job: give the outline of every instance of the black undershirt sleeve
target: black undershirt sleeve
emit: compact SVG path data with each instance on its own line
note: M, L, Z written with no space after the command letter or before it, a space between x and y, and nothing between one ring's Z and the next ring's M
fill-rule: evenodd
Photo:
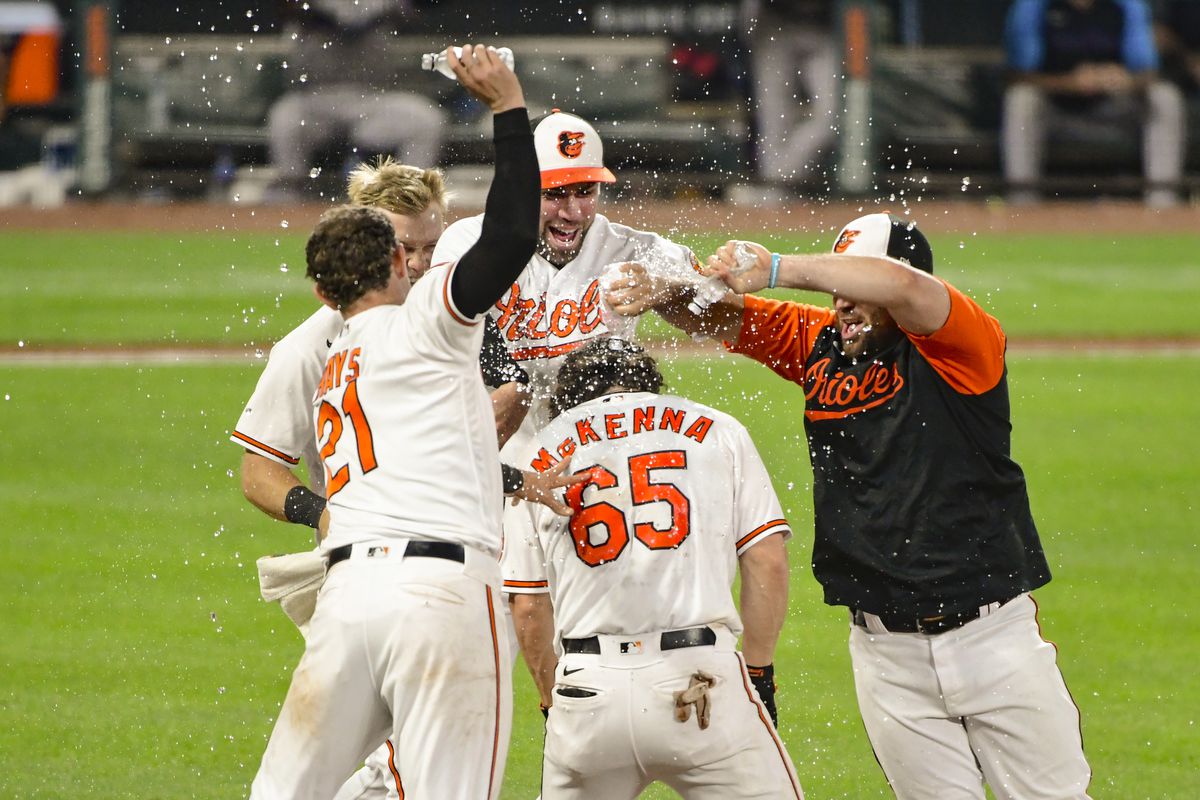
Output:
M495 172L486 202L480 238L461 258L451 278L450 291L454 304L464 313L472 317L481 313L497 302L510 287L534 253L538 237L540 216L540 175L526 108L518 108L494 116Z

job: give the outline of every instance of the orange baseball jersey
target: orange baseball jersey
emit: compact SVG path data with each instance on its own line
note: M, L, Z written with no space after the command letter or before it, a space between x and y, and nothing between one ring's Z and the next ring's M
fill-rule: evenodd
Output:
M740 554L772 534L791 535L766 469L745 427L729 415L680 397L634 392L602 396L563 413L539 434L536 454L525 467L543 471L562 458L569 458L571 472L590 472L591 480L568 490L568 502L577 510L569 519L530 503L534 534L510 534L503 560L504 589L516 593L551 593L558 637L579 638L601 633L626 634L721 623L740 636L742 625L730 593Z
M314 435L310 403L321 376L330 344L341 329L343 322L341 315L330 307L323 306L273 346L262 374L230 437L232 441L253 452L289 467L295 467L302 458L309 472L309 483L318 494L324 494L324 477Z
M403 305L376 306L349 318L333 342L313 400L317 441L324 464L331 521L325 551L350 543L391 537L443 541L472 547L498 557L501 545L500 516L503 499L493 409L479 372L478 355L483 333L482 317L468 320L454 305L448 290L453 267L432 268L412 289Z
M588 340L609 333L600 314L600 276L604 267L612 263L643 260L659 260L686 269L698 264L691 251L652 232L641 231L611 222L597 213L576 257L559 269L537 254L533 256L509 291L488 313L495 321L512 356L529 374L532 405L516 441L528 444L533 432L543 427L549 419L548 402L563 356ZM452 262L462 256L480 237L482 215L460 220L448 227L436 246L433 256L433 264ZM514 452L514 446L508 446L505 453Z

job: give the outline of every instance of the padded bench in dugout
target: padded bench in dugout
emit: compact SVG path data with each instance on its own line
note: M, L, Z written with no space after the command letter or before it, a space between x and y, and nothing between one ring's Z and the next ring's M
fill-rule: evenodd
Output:
M175 189L202 186L219 156L241 164L268 164L267 114L287 85L286 60L291 48L282 37L244 38L220 35L173 37L129 35L117 39L114 75L114 150L119 183L140 188L168 184ZM741 119L673 118L667 41L658 37L632 37L616 41L566 37L507 40L516 55L526 97L535 116L555 106L593 120L604 136L607 159L616 170L679 170L718 175L733 168L745 127ZM396 61L413 67L402 74L403 87L439 98L451 114L442 151L442 165L483 164L491 162L490 117L452 81L420 69L420 55L441 46L424 37L398 37Z

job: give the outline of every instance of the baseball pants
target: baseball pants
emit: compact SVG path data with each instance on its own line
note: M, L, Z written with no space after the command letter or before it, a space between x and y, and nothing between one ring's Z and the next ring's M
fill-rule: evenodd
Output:
M320 593L308 633L308 640L251 789L251 800L328 800L375 746L387 737L395 750L389 769L399 796L414 800L449 798L490 800L499 796L511 725L511 662L507 639L498 628L500 620L497 561L467 547L465 564L440 558L403 557L403 541L356 544L350 558L332 567Z
M559 660L544 749L542 799L623 800L634 798L654 780L665 783L690 800L729 800L733 798L803 798L800 785L786 750L750 682L733 634L714 624L718 644L660 651L658 632L627 636L599 636L600 654L567 653ZM694 712L686 723L675 719L674 692L688 688L691 676L700 669L717 678L711 692L711 725L701 731Z
M851 625L849 643L859 707L872 747L898 800L985 800L984 780L998 800L1086 800L1091 773L1083 751L1079 712L1056 664L1056 647L1042 639L1036 618L1036 604L1029 595L1024 595L963 626L941 634L893 633Z

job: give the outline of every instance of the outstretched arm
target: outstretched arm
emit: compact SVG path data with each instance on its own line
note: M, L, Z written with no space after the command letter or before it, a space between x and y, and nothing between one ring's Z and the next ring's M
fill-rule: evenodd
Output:
M735 341L741 328L744 306L741 297L729 294L697 316L687 308L695 293L695 284L667 276L651 275L640 263L632 262L621 265L619 269L621 276L614 281L604 298L616 313L627 316L636 316L652 309L672 325L689 334L709 337L722 340Z
M492 52L481 45L464 47L461 61L450 50L449 62L462 85L492 108L496 157L495 173L486 202L481 237L462 257L451 278L450 292L455 305L466 314L475 317L494 304L511 285L533 254L537 243L540 213L540 175L522 89L514 73Z
M801 289L824 292L854 301L884 307L903 329L919 335L928 335L940 329L947 320L950 309L950 295L945 285L931 275L890 258L830 253L785 255L780 258L775 287ZM764 247L754 243L742 243L756 254L756 264L745 272L736 273L735 247L739 242L729 241L708 259L708 268L737 293L747 293L766 288L770 277L772 254Z

